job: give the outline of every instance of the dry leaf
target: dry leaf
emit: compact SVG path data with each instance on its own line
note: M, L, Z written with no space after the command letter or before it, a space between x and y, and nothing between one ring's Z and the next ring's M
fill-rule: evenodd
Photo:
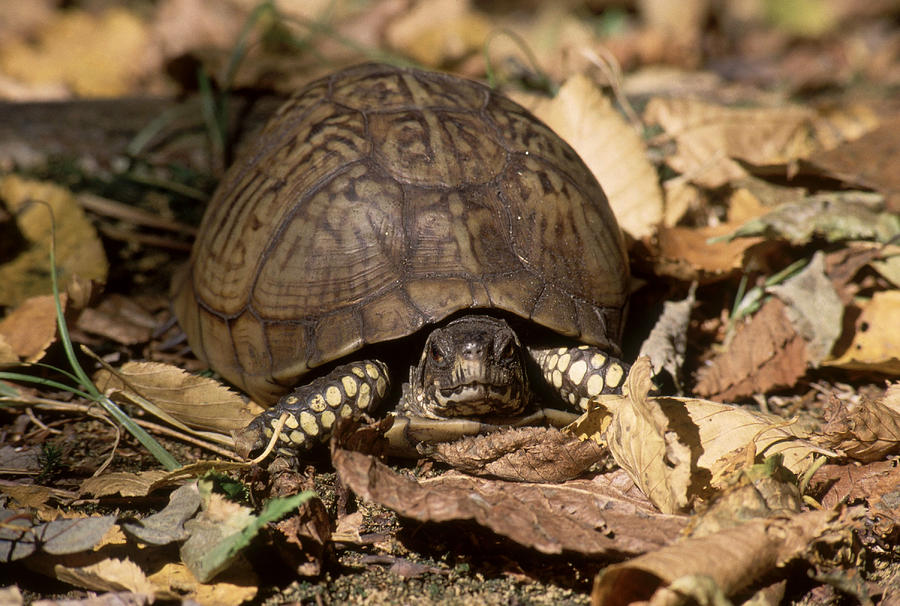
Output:
M99 335L125 345L133 345L149 341L158 324L155 318L133 300L114 293L105 295L97 307L84 309L79 316L77 324L78 328L86 332Z
M43 508L46 504L53 496L53 490L49 487L37 485L16 484L0 486L0 493L14 499L17 507L39 509Z
M791 160L804 157L817 147L811 136L813 112L802 107L734 108L686 98L653 98L647 105L643 118L649 123L659 124L677 144L677 153L665 159L673 169L685 175L693 182L705 187L714 188L747 176L747 172L733 159L738 158L756 165L784 164Z
M825 357L830 355L833 346L841 334L844 307L832 282L825 272L825 254L818 250L804 269L781 284L771 286L766 289L787 304L786 313L795 330L806 340L806 351L809 364L816 368Z
M713 357L697 374L696 393L719 400L730 401L768 391L777 387L791 386L806 373L808 356L805 340L795 331L787 317L785 305L778 299L769 299L750 320L741 324L729 344L727 350Z
M847 191L811 195L798 202L784 203L764 215L744 223L730 236L734 238L750 236L764 236L770 239L783 238L794 244L807 244L815 237L821 237L831 242L847 240L870 240L887 243L900 234L900 218L894 213L884 211L882 195L856 191Z
M657 275L670 276L686 282L697 281L705 283L718 279L742 267L745 251L761 241L761 239L747 238L726 242L721 239L710 241L732 232L737 225L723 224L715 226L696 228L676 227L660 229L651 248L656 250L654 271Z
M532 112L549 126L575 149L601 184L609 200L621 229L636 239L650 236L662 220L663 210L663 198L656 170L647 157L647 150L641 138L591 80L580 74L570 78L563 84L555 98L529 105Z
M643 356L635 363L626 379L623 399L627 399L628 405L619 406L614 412L612 422L606 434L610 451L618 464L629 473L635 484L639 486L651 501L665 513L676 513L688 509L692 496L689 492L692 479L691 468L692 459L689 445L681 441L676 433L669 430L669 421L657 402L646 397L652 385L649 359Z
M870 188L883 194L888 202L888 208L894 212L900 211L900 173L897 169L895 160L900 154L900 139L896 136L900 126L900 117L893 117L886 120L874 130L855 140L843 144L833 149L811 155L806 162L825 175L847 182Z
M841 503L854 503L865 500L870 507L883 496L896 491L900 485L900 468L894 461L886 460L873 462L860 466L855 464L835 465L824 465L815 472L810 483L810 490L818 499L824 508L836 507ZM900 524L900 511L897 510L894 524ZM817 490L825 491L823 494L817 494Z
M433 479L417 480L398 474L372 457L338 448L333 455L333 463L343 482L362 498L389 507L401 515L415 520L437 522L471 519L499 534L543 553L559 553L566 550L584 554L614 557L645 552L674 540L686 523L686 518L659 514L650 506L620 492L610 485L598 485L586 480L574 480L561 484L532 484L483 479L452 473Z
M0 305L15 306L29 297L51 293L49 249L51 222L47 206L52 209L55 222L56 260L60 283L65 284L72 275L76 274L82 278L105 282L108 267L103 246L94 228L73 196L68 190L52 184L26 180L14 175L0 177L0 200L15 217L20 232L29 243L28 248L13 260L0 266Z
M147 577L157 587L181 599L186 603L194 602L203 606L237 606L253 599L259 591L259 580L246 560L241 559L226 572L213 582L207 583L200 583L183 563L167 563L160 568L153 567L154 572Z
M151 596L155 594L155 588L138 565L127 559L105 559L95 563L81 567L68 567L58 563L54 569L56 577L60 580L76 586L91 590L104 592L111 591L128 591Z
M599 411L586 414L613 414L613 420L606 435L611 452L619 466L626 470L634 482L662 511L674 511L676 507L686 507L699 497L710 498L715 487L710 482L726 473L735 454L742 457L748 447L759 456L783 455L784 465L797 475L803 474L811 462L810 454L821 450L808 441L809 432L775 415L752 411L746 408L691 398L659 397L647 398L646 393L651 387L648 359L640 358L633 366L625 385L641 399L636 408L630 396L609 396L598 403L609 412Z
M607 451L591 440L581 440L570 433L553 428L535 427L525 427L465 438L453 442L437 444L424 450L424 454L435 460L445 463L460 471L477 475L486 475L508 480L532 482L560 482L579 476L605 455Z
M23 82L36 85L63 83L80 96L121 96L130 92L138 77L155 69L159 58L149 45L149 35L140 19L124 8L112 8L96 16L84 10L58 11L32 39L5 45L0 52L0 72Z
M815 544L821 542L836 544L852 541L852 531L861 512L857 509L840 513L833 511L814 511L798 514L793 517L753 520L732 528L700 538L690 538L621 564L608 567L596 577L591 601L594 606L628 604L650 600L659 591L680 578L693 575L704 575L710 577L726 596L731 596L793 559L801 556Z
M136 473L124 472L113 472L85 479L81 484L80 495L92 495L96 497L108 496L118 494L124 497L131 497L146 496L154 482L166 476L167 472L160 470L150 470Z
M213 379L192 375L175 366L153 362L128 362L120 368L117 376L104 369L95 374L94 380L98 388L105 393L109 391L121 392L127 397L131 389L179 421L194 427L221 432L227 432L245 427L262 409L254 404L245 402L241 396Z
M57 328L56 307L55 300L52 295L47 295L28 298L23 302L0 322L0 336L16 357L15 361L36 362L42 358L47 348L55 341ZM60 304L64 313L66 308L66 295L60 295Z
M846 351L838 358L826 361L822 364L840 368L880 372L893 376L900 374L900 333L897 329L900 324L900 290L874 292L872 298L861 306L861 311L855 322L855 330L852 342Z
M832 397L829 407L826 411L826 422L821 435L815 436L815 441L822 446L843 452L849 457L865 462L880 460L886 456L900 452L900 383L896 383L889 387L882 398L871 400L863 397L860 402L848 404L836 397Z
M486 18L473 10L468 0L424 0L415 4L387 28L386 37L390 46L425 65L436 66L458 60L470 53L481 49L491 29L491 24Z

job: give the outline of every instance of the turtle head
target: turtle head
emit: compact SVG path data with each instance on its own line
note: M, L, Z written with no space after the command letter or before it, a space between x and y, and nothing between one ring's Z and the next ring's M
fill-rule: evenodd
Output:
M433 331L428 337L418 366L411 371L410 390L415 401L415 408L427 417L496 416L514 415L521 412L527 402L528 385L523 348L514 332L505 321L488 316L474 315L463 317Z

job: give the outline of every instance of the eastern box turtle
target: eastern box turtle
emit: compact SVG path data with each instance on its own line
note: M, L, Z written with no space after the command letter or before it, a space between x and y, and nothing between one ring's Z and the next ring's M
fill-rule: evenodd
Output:
M280 448L301 449L328 437L336 420L370 411L393 392L399 398L398 411L429 418L510 416L521 412L531 401L529 374L539 374L569 404L585 408L590 396L619 390L625 368L617 359L628 292L628 265L621 234L600 185L573 148L522 107L481 84L445 74L368 63L340 71L313 82L282 106L222 181L204 216L189 263L173 282L174 310L193 350L224 377L264 405L277 404L255 419L243 432L254 446L265 442L282 411L289 412ZM398 356L411 367L408 386L391 392L388 373Z

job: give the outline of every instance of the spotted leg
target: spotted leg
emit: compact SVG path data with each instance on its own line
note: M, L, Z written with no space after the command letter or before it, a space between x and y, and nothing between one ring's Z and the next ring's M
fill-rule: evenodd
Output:
M622 383L630 366L596 348L586 345L581 346L543 349L532 348L528 351L539 366L546 381L562 398L574 407L586 410L590 399L601 394L621 394Z
M236 451L244 456L265 446L273 435L274 429L283 413L287 413L285 424L279 437L278 451L289 455L306 450L329 439L338 418L356 418L377 408L388 390L389 378L386 365L379 360L363 360L336 367L329 373L297 388L289 394L283 397L273 406L253 419L236 437Z

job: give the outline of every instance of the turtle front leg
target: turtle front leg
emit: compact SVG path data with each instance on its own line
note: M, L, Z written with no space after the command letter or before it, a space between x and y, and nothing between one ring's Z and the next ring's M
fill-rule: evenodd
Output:
M266 446L272 436L282 414L288 413L279 438L278 451L289 455L308 450L317 444L327 441L332 433L334 425L339 418L357 418L368 412L376 410L384 398L389 386L389 377L386 364L378 360L361 360L336 367L329 373L297 388L280 399L275 405L256 417L236 435L236 451L245 458L250 453Z
M530 348L529 353L539 366L546 381L565 401L582 410L587 410L590 399L602 394L620 394L629 365L607 354L599 348L585 345L574 347L548 348Z

